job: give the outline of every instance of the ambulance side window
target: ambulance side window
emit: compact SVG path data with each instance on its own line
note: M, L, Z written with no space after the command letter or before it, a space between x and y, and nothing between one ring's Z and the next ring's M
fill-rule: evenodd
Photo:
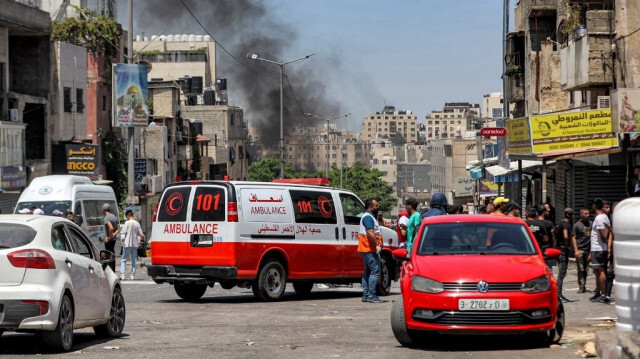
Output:
M291 190L290 192L293 203L295 218L295 222L300 223L329 224L336 224L337 220L332 195L330 192L313 191L305 191Z
M350 225L359 225L361 217L364 212L364 207L361 201L357 197L348 194L340 193L340 199L343 210L344 216L345 224Z
M188 201L191 190L191 187L178 187L167 189L161 203L158 207L158 222L173 222L171 221L183 222L187 220Z
M223 188L215 187L198 187L195 192L192 205L192 214L191 221L226 221L225 211L226 207L225 192Z

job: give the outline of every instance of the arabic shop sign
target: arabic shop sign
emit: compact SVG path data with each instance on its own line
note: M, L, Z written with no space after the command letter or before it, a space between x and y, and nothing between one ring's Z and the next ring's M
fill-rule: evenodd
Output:
M26 167L7 166L3 167L0 167L0 190L13 190L25 188L27 185L27 178Z
M532 154L532 148L531 137L528 118L509 119L505 120L507 144L509 154L516 155L514 154L523 155Z
M617 134L613 132L611 113L609 109L587 111L537 116L531 116L530 122L534 153L541 153L551 151L602 148L606 148L618 146Z
M467 176L459 176L454 179L454 183L455 197L464 197L473 195L473 190L476 180L473 179Z
M81 175L98 175L99 171L98 159L97 152L98 146L90 144L65 144L66 160L66 168L68 174Z

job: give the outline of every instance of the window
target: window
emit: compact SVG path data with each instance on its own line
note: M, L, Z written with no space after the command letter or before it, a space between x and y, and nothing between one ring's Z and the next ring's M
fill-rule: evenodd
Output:
M300 223L329 224L336 224L337 220L332 197L331 192L309 191L305 191L291 190L290 192L293 203L295 218L295 222Z
M345 224L350 225L360 225L360 220L361 215L365 212L364 206L360 200L352 195L340 193L340 201L342 206L344 217Z
M226 215L226 202L224 189L219 187L198 187L195 192L192 205L192 215L191 220L195 222L200 221L225 221Z
M64 101L64 112L72 112L72 107L71 92L71 88L67 87L64 87L63 91Z
M191 190L191 187L177 187L166 190L162 201L158 207L158 222L182 222L186 221L187 213L188 201Z
M3 223L0 227L0 248L14 248L23 246L28 244L32 242L35 238L38 232L28 226L20 224L10 223Z
M51 229L51 240L52 244L55 249L70 252L72 252L70 245L67 240L64 234L63 226L58 226Z
M76 89L76 112L79 113L83 113L84 107L84 102L83 89Z
M103 222L104 215L102 211L102 207L105 201L93 200L84 200L84 209L86 218L84 220L88 226L102 226L104 221ZM117 216L115 209L117 206L115 202L108 202L114 211L113 213Z
M102 98L102 111L106 111L107 109L107 100L105 95L103 95Z
M230 126L233 126L234 124L234 113L231 113L230 116Z
M76 230L75 228L67 227L72 241L76 245L77 253L85 257L90 258L94 258L93 253L90 245L87 241L85 237Z

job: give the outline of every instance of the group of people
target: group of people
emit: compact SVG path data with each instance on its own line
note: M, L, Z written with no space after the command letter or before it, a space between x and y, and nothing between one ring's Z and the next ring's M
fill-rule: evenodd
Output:
M614 276L613 270L613 235L611 218L614 205L598 198L593 201L592 207L594 214L593 222L589 219L591 212L589 208L581 208L580 219L573 224L574 214L573 208L565 208L560 223L554 223L556 218L555 209L547 198L546 203L525 208L525 221L542 251L554 247L562 252L558 260L557 290L560 301L570 302L563 294L563 284L572 250L576 261L579 293L585 293L588 268L592 267L596 280L596 287L590 302L610 303ZM363 292L362 302L380 303L384 302L374 294L380 271L380 252L382 245L378 220L378 205L376 199L368 199L365 205L365 214L361 219L360 226L358 251L362 257L365 269L362 280ZM463 213L461 206L449 206L445 194L435 193L432 197L429 209L422 213L418 212L418 201L414 198L406 199L405 210L399 212L396 230L400 244L405 245L410 255L414 237L423 218L440 215ZM521 217L522 207L508 198L499 196L480 208L480 213L497 216ZM547 260L547 266L553 271L554 260Z
M133 211L127 210L125 214L126 221L121 227L117 218L112 212L109 204L105 203L102 208L104 216L105 233L104 240L105 249L115 253L115 246L118 238L122 233L122 256L120 268L120 276L121 280L125 280L126 264L128 259L131 259L131 270L129 279L134 281L136 272L137 251L140 241L144 236L140 224L135 220ZM111 268L115 273L115 261L110 263Z

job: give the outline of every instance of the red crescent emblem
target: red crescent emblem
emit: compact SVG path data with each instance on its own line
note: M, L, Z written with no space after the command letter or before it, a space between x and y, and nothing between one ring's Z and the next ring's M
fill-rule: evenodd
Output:
M172 216L176 215L180 212L182 208L184 203L182 194L178 192L173 192L168 198L166 202L165 209L167 213L168 214ZM178 201L177 208L174 206L174 202L175 202Z
M318 205L321 215L325 218L329 218L333 215L333 210L332 205L329 199L324 196L320 196L319 198L318 196Z

